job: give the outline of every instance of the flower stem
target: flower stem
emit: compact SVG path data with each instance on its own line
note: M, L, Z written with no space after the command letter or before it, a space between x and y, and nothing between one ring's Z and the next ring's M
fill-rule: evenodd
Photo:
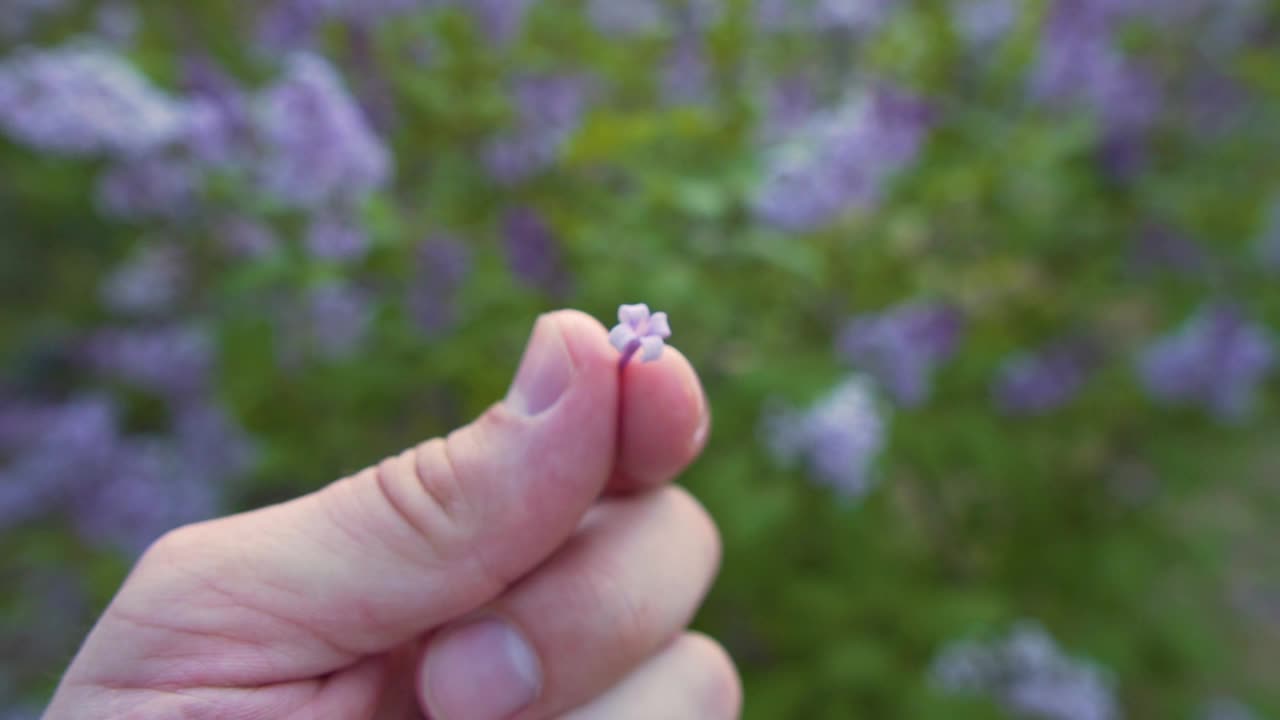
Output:
M627 344L619 361L619 372L625 369L635 354L640 350L641 344L639 340L634 340Z

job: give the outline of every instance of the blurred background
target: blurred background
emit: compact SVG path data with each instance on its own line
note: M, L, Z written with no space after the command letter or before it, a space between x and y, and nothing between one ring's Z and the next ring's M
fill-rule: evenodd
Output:
M176 525L290 498L469 419L504 393L535 315L554 307L580 307L610 325L620 302L646 302L671 314L676 343L702 373L717 420L708 452L684 480L718 519L727 547L723 574L697 624L726 643L745 675L748 718L986 718L1239 720L1280 716L1280 461L1275 332L1280 316L1280 5L1263 0L280 0L251 4L213 0L0 0L0 718L36 718L80 640L146 544Z

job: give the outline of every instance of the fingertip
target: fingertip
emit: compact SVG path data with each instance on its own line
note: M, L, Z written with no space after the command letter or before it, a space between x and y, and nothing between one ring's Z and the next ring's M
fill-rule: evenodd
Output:
M677 349L668 347L659 360L653 363L629 365L623 372L620 390L621 405L618 462L609 489L616 492L632 492L651 488L671 480L700 454L708 438L711 421L709 408L697 373L684 355Z

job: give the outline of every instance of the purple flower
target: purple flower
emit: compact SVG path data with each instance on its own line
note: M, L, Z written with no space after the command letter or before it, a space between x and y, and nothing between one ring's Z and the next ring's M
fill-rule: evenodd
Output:
M181 249L171 244L152 244L144 247L124 264L111 272L103 282L100 293L103 303L112 311L125 314L156 314L171 308L180 297L188 281L185 255Z
M1084 106L1095 112L1111 133L1146 129L1155 118L1162 104L1161 89L1152 74L1124 56L1112 39L1116 9L1104 3L1059 0L1052 8L1042 39L1038 61L1032 77L1032 94L1039 99L1053 105Z
M757 190L754 203L756 215L767 223L788 231L806 231L828 224L848 209L869 207L878 202L888 181L912 162L921 149L930 125L930 111L919 99L890 88L883 87L859 97L835 110L820 114L787 141L772 149L766 157L765 178Z
M565 269L559 240L545 220L534 210L527 208L515 208L506 213L503 224L504 242L508 264L514 276L524 284L555 295L563 295L568 292L569 280Z
M66 498L112 462L119 440L116 424L116 408L109 400L99 397L83 397L61 406L28 406L17 411L28 411L31 424L25 434L11 433L13 461L0 470L0 530L47 511ZM10 422L23 419L20 415L5 419Z
M1234 306L1223 304L1210 304L1201 308L1182 328L1152 344L1140 355L1137 366L1146 390L1157 401L1169 404L1199 405L1223 420L1240 420L1252 411L1259 386L1273 369L1276 359L1274 341L1268 329L1248 323Z
M312 220L306 236L306 247L312 257L321 260L344 263L356 261L364 257L369 249L369 239L362 228L347 219L325 212Z
M874 464L887 443L887 418L879 408L870 379L863 376L851 376L806 411L798 411L783 407L766 410L761 427L764 443L779 462L788 465L803 461L819 483L830 488L849 501L859 500L875 487Z
M662 81L663 94L667 102L673 104L696 104L706 99L710 83L710 71L705 56L702 37L697 32L687 31L681 33L666 61Z
M473 14L484 32L492 41L501 44L511 43L523 29L526 16L534 0L467 0L461 4Z
M893 0L816 0L814 8L814 26L820 30L839 30L861 32L873 30L882 24L893 7Z
M97 179L97 203L100 210L106 217L131 220L154 218L180 218L190 215L197 207L199 193L203 187L204 176L202 170L186 158L155 154L125 160L111 167Z
M384 185L392 172L389 152L369 126L360 109L346 90L339 75L325 59L311 54L298 54L290 58L284 78L259 98L257 108L258 129L264 146L261 171L263 186L278 199L296 207L316 208L361 198Z
M270 227L257 220L241 216L232 216L222 221L214 231L223 247L233 256L248 259L263 258L273 254L279 249L279 240Z
M1094 352L1081 342L1063 341L1034 352L1016 355L1003 363L993 384L993 394L996 404L1002 412L1011 415L1041 415L1057 409L1068 403L1086 383L1095 365Z
M958 641L943 649L934 662L931 671L934 682L943 690L958 694L980 694L989 696L1015 715L1056 720L1114 720L1120 716L1112 682L1105 671L1090 662L1073 658L1062 653L1053 639L1037 622L1022 622L1015 626L1005 639L989 643L967 640Z
M518 183L554 164L563 146L578 128L587 100L586 84L579 78L568 76L545 75L525 77L517 81L512 90L516 116L516 127L491 141L485 151L485 164L494 180L506 184Z
M944 304L928 302L909 302L876 314L859 316L848 322L839 334L836 342L839 353L850 363L874 377L898 402L907 407L918 406L929 398L934 370L955 352L963 324L959 311Z
M624 305L618 309L619 324L612 329L609 336L610 342L622 355L619 366L623 368L638 351L642 362L653 362L661 357L665 344L665 340L672 335L666 312L650 313L649 307L645 304Z
M445 236L436 236L425 241L417 248L416 271L408 296L409 312L420 328L429 336L438 335L456 325L458 312L456 297L471 271L472 257L469 247L458 240Z
M1133 248L1131 263L1139 273L1149 273L1159 271L1168 272L1191 277L1202 275L1210 268L1211 260L1207 252L1193 240L1171 228L1160 224L1148 224L1140 233Z
M117 379L171 399L188 398L207 389L213 369L213 343L207 331L197 326L174 325L142 329L105 329L92 334L85 347L85 360L93 369Z
M218 513L217 490L209 484L203 468L184 458L179 450L162 438L141 438L127 441L119 447L111 465L94 473L94 481L76 495L71 511L74 526L86 542L107 543L128 554L136 556L164 533L181 525L206 519Z
M601 33L618 36L629 36L649 34L660 32L664 27L663 4L658 0L590 0L588 7L588 15L594 27Z
M0 39L17 39L31 32L34 26L65 11L70 4L70 0L7 0L0 16Z
M962 0L951 5L951 20L958 33L969 47L980 50L988 47L1002 40L1012 29L1018 19L1019 5L1013 0Z
M311 289L307 294L296 316L287 320L291 330L301 331L301 337L311 350L327 360L342 360L355 353L365 338L373 319L373 310L368 294L356 287L344 284L327 284Z
M72 46L43 50L22 50L0 63L0 129L20 142L43 151L72 155L99 155L134 156L152 152L172 143L182 135L186 117L184 105L157 90L123 58L115 53L89 47Z

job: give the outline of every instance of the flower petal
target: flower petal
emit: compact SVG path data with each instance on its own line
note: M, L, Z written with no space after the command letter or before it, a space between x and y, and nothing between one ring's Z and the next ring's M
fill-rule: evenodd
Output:
M618 313L619 321L638 331L640 330L642 325L650 319L650 310L647 304L642 304L624 305L620 305Z
M639 341L639 338L635 331L628 325L624 323L616 326L611 330L609 337L610 343L620 352L625 352L627 347L633 343Z
M643 362L651 362L660 358L662 354L665 344L661 338L654 336L647 336L640 339L642 350L641 358Z
M670 327L667 313L663 312L653 313L653 316L649 319L648 332L645 334L660 337L665 339L670 337L672 333Z

